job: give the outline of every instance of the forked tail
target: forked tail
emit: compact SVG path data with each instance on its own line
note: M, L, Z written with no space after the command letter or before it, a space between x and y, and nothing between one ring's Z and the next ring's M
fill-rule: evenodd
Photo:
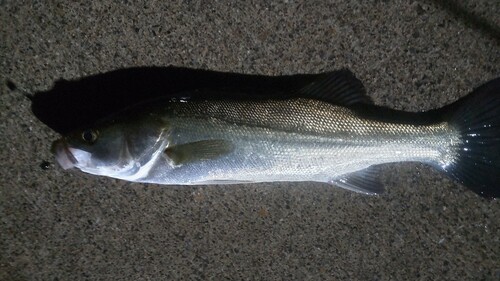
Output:
M446 120L458 129L460 133L461 142L456 148L457 160L452 164L444 168L447 173L461 183L483 197L496 198L500 196L500 78L497 78L475 89L472 93L452 104L443 108Z

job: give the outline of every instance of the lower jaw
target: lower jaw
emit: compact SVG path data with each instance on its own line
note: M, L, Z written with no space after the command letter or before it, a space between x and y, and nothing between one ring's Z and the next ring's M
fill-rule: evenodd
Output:
M55 158L56 160L62 168L66 170L74 167L76 163L76 160L67 147L64 141L61 139L62 140L55 141L52 146L52 152L55 153Z

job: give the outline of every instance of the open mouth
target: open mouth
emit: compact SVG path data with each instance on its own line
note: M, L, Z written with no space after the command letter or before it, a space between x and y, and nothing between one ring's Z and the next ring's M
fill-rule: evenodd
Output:
M56 160L63 169L68 169L72 168L76 165L78 161L77 160L71 152L63 138L53 142L51 150L55 155Z

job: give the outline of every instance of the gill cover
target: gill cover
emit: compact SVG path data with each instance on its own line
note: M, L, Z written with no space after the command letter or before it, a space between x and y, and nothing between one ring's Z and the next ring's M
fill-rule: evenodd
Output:
M127 179L143 174L157 157L167 144L168 125L153 111L148 113L132 109L106 119L90 128L75 131L53 144L56 155L56 160L65 168L73 166L85 172L98 175L103 175Z

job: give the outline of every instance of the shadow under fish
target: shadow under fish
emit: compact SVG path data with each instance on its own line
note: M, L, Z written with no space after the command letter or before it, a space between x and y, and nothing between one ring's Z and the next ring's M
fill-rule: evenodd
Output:
M180 68L152 68L125 69L72 81L57 82L53 90L35 95L32 106L34 114L51 128L63 134L62 138L54 143L52 148L60 165L65 169L75 167L85 172L131 181L173 185L223 184L256 182L295 181L324 182L365 194L380 194L384 189L377 176L377 164L412 161L429 164L484 197L495 198L499 195L500 171L500 79L493 80L477 88L468 96L440 109L417 113L398 111L374 105L366 94L362 84L348 69L313 75L279 76L275 77L235 74Z
M304 74L284 76L269 76L229 73L169 66L170 67L139 67L120 69L75 80L62 80L56 81L54 87L48 91L35 93L32 97L32 111L37 118L49 127L59 133L66 134L77 128L90 126L99 120L113 113L146 101L162 98L168 99L175 98L182 98L186 95L193 99L218 98L240 99L285 98L296 89L300 88L316 80L321 75L317 74Z

